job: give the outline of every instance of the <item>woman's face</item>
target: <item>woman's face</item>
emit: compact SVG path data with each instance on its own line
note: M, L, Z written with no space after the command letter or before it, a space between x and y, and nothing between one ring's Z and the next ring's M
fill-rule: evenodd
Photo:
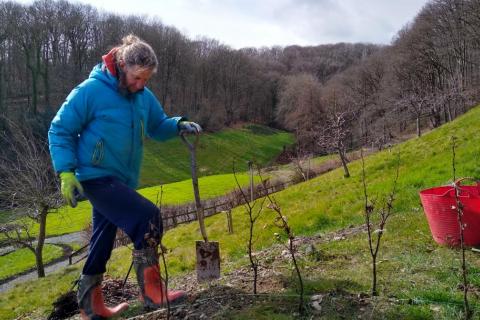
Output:
M131 93L135 93L143 90L147 82L151 77L153 73L153 69L148 69L136 66L132 66L120 65L122 69L123 73L120 78L120 85L125 88Z

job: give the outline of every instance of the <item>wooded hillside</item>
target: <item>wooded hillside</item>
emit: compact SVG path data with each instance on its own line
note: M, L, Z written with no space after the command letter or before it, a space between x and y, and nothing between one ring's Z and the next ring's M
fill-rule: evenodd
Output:
M464 112L478 100L480 76L480 2L473 0L431 0L411 23L400 30L390 45L338 43L308 47L293 46L285 47L233 49L213 39L189 39L172 26L166 26L159 19L136 16L121 16L99 11L91 6L60 1L41 0L28 6L9 1L0 2L0 113L15 118L35 119L33 123L43 122L45 127L68 93L74 86L87 77L94 64L126 34L134 33L153 45L159 59L159 70L149 84L169 114L182 114L200 123L208 130L215 130L240 122L253 122L286 128L296 133L300 150L307 152L325 152L332 148L336 138L328 133L340 129L346 148L372 144L380 147L407 130L415 130L419 136L424 127L436 127Z

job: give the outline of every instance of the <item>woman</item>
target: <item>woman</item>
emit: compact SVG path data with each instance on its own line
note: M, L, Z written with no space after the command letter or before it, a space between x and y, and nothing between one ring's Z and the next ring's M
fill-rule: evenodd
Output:
M143 153L143 141L146 136L159 140L165 140L184 133L198 134L202 131L200 126L181 117L167 117L158 101L145 84L157 70L157 59L152 47L132 34L122 39L123 43L102 57L103 62L94 67L89 77L71 92L52 121L49 133L49 145L54 168L60 174L62 195L71 207L76 206L75 193L83 193L93 205L92 219L93 229L88 256L80 278L77 298L83 319L113 316L127 308L129 304L123 303L108 309L104 304L101 287L104 272L112 251L117 228L121 228L131 239L134 245L133 260L142 299L146 308L158 308L168 301L174 303L185 297L185 293L180 291L165 291L160 275L157 250L163 230L159 209L151 202L136 192Z

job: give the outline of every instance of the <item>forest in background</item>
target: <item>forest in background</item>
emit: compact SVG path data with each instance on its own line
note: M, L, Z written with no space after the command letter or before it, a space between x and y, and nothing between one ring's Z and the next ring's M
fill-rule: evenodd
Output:
M122 16L100 11L91 6L64 1L40 0L28 5L8 1L0 2L0 113L24 125L31 124L35 131L43 132L70 90L87 77L93 66L101 61L101 57L127 34L134 33L152 45L159 59L158 71L149 84L169 115L182 114L200 123L211 132L243 122L265 124L294 132L297 138L297 150L303 153L322 153L354 148L361 145L382 147L398 136L415 130L418 136L425 127L436 127L457 117L478 101L480 78L480 0L433 0L427 3L413 20L401 29L389 45L337 43L307 47L295 46L233 49L211 38L189 39L174 27L165 25L156 17Z
M342 162L345 177L349 176L347 151L364 145L380 149L413 132L420 136L425 129L437 127L458 117L479 101L480 89L480 0L430 0L413 20L399 31L390 44L342 43L303 47L299 46L232 49L214 39L189 39L172 26L166 26L157 18L137 16L121 16L99 11L92 6L52 0L41 0L25 6L12 1L0 1L0 116L0 179L0 214L21 224L2 225L0 233L13 235L8 241L27 248L35 253L38 277L44 276L42 252L46 236L47 215L62 206L57 177L52 168L46 140L46 131L52 118L69 92L88 75L93 66L125 35L132 33L151 43L159 59L158 72L148 84L170 115L184 115L199 123L209 132L246 123L264 124L293 132L296 137L296 148L291 156L300 157L333 152L338 153ZM27 225L27 218L39 224L38 241L34 244ZM309 194L304 191L299 198ZM412 180L411 186L419 186Z

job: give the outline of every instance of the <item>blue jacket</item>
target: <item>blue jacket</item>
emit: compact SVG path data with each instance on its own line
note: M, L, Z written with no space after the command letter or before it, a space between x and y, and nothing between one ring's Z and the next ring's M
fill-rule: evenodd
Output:
M74 171L80 181L106 176L114 176L133 188L137 188L143 153L143 142L146 136L159 140L166 140L179 134L177 124L181 117L167 117L158 101L150 90L146 88L142 91L134 94L122 94L118 88L118 79L110 73L103 63L92 68L89 78L76 87L68 96L52 121L48 134L50 152L54 166L55 172Z

